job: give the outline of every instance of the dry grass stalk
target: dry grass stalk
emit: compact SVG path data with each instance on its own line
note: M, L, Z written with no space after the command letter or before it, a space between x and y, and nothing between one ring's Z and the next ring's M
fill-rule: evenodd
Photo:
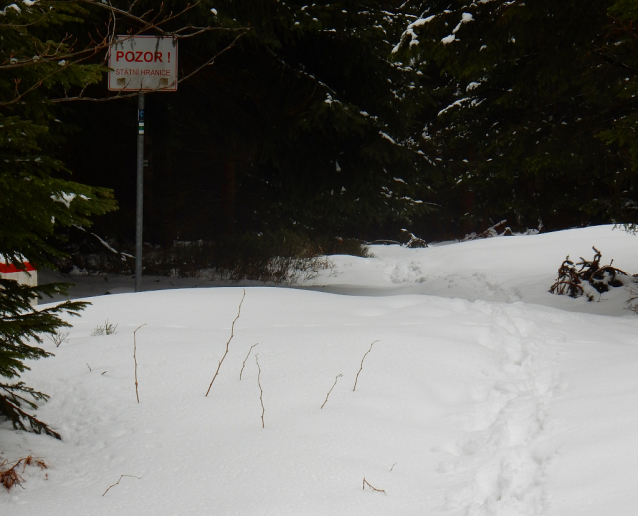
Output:
M242 378L243 369L244 371L245 364L253 348L259 344L257 343L250 347L248 354L247 354L245 359L243 362L242 367L240 373L240 382Z
M373 490L377 492L381 492L387 495L387 493L382 489L378 489L371 485L364 477L363 482L363 490L365 490L366 485L370 487Z
M104 492L102 496L106 496L104 495L113 487L119 484L122 478L125 477L129 477L134 478L141 479L141 477L134 476L132 475L122 474L116 483L108 487L106 491Z
M328 400L329 395L337 384L338 378L343 376L342 374L338 374L340 375L336 376L334 384L328 392L325 400L321 407L322 410Z
M41 459L35 459L30 455L20 459L17 462L7 469L1 469L7 465L8 461L4 460L0 465L0 483L9 492L15 485L22 487L24 479L18 472L19 465L22 464L23 468L22 472L23 474L27 466L38 466L41 470L48 469L49 466Z
M355 392L359 374L362 370L363 366L363 363L367 354L371 351L374 344L375 343L380 341L377 340L373 342L372 343L369 350L365 353L362 359L361 364L360 370L358 372L356 376L355 383L353 389Z
M261 421L262 419L262 428L265 428L264 418L265 410L263 402L263 391L262 387L260 383L260 377L261 371L258 360L258 354L255 355L255 356L258 369L258 385L260 389L260 401L262 408Z
M136 333L139 329L147 324L148 323L144 323L134 330L134 352L135 374L135 386L137 401L139 405L138 381L137 375L137 371L136 350Z
M234 336L234 328L235 322L239 319L243 302L246 294L245 289L243 289L243 295L239 305L238 313L235 319L232 324L231 329L231 335L226 345L226 349L224 354L222 358L219 362L218 367L212 380L206 393L205 397L207 397L214 382L218 374L222 364L229 351L229 345Z
M108 318L103 326L98 325L91 334L91 336L111 335L116 333L116 329L118 324L109 323Z
M392 466L390 470L390 472L392 472L394 467L397 463L395 462Z

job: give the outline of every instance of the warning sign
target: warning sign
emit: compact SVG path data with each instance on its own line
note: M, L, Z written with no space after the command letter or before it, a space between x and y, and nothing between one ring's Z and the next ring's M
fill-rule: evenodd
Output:
M149 36L117 36L116 42L109 50L109 90L114 91L177 91L177 39Z

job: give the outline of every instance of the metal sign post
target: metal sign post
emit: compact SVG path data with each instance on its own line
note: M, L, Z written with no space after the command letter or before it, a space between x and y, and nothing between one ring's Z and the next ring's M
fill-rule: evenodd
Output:
M137 148L137 178L136 207L136 234L135 257L135 292L140 292L141 288L143 269L142 264L143 242L142 236L143 232L143 180L144 150L145 116L145 93L141 91L138 95L138 125Z
M136 198L135 285L135 292L141 291L143 270L142 262L143 248L143 199L145 108L145 92L166 91L177 91L177 39L151 36L117 36L116 41L109 49L109 69L108 82L110 91L121 91L138 92L138 116Z

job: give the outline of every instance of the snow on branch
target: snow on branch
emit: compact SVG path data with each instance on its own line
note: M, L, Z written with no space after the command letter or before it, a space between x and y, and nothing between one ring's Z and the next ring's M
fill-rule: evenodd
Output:
M397 53L401 47L408 38L410 38L409 46L411 47L419 44L418 37L413 29L422 27L434 19L436 15L433 15L426 18L422 18L418 19L410 24L402 35L400 42L393 48L392 53Z

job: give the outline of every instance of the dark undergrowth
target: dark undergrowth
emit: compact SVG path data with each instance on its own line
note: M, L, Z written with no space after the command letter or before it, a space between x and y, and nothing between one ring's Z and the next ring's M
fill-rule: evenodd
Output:
M143 269L145 275L167 276L177 278L193 278L234 281L251 280L277 284L294 284L315 277L320 271L334 268L330 255L345 254L363 257L369 256L368 248L356 240L335 238L311 238L288 231L281 231L270 234L248 234L237 237L223 237L214 241L176 242L169 248L145 245L143 253ZM110 248L97 241L90 246L84 246L73 251L69 260L61 265L61 269L69 270L74 267L89 274L134 274L135 262L133 255L135 249L127 248L123 249L114 244Z

